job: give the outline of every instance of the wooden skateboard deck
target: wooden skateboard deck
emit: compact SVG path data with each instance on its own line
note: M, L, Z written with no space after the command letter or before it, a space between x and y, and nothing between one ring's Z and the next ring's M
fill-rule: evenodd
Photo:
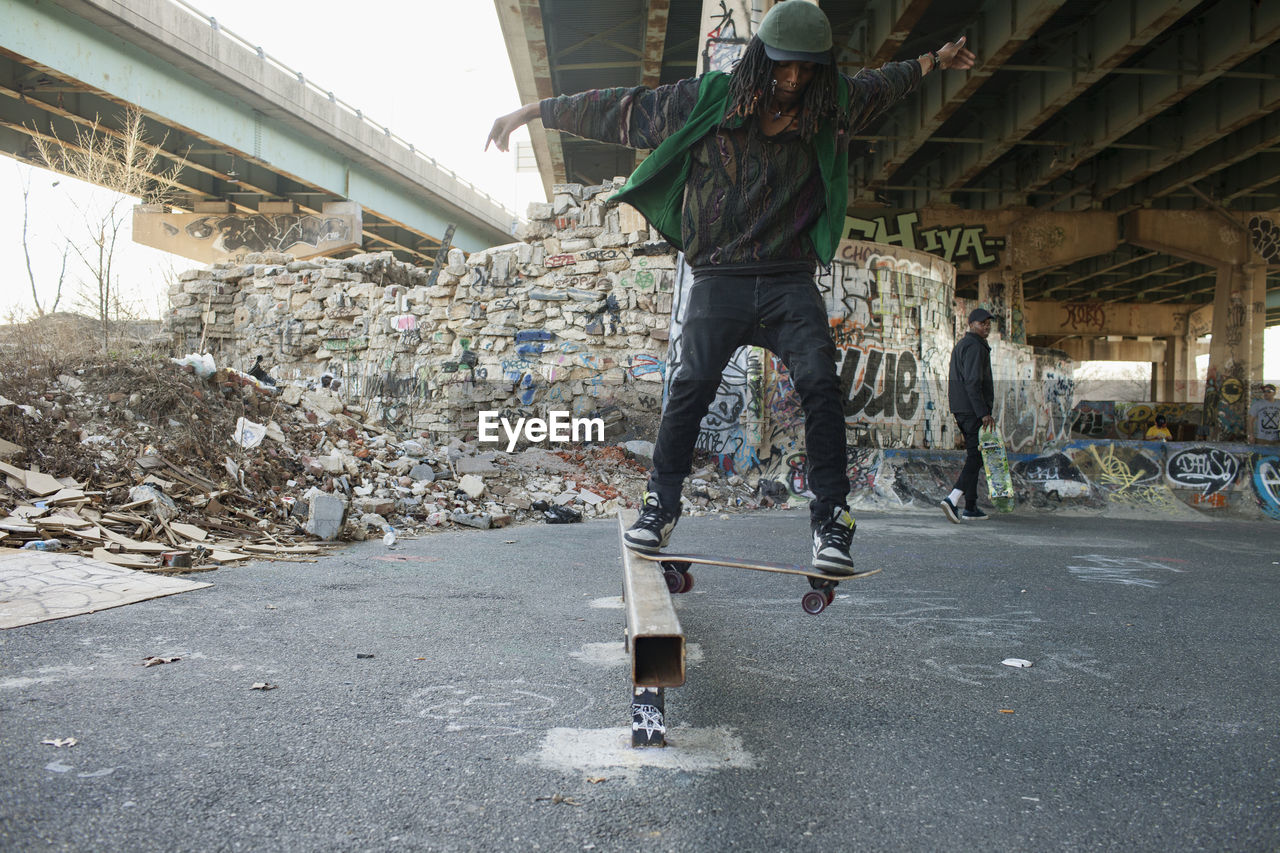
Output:
M811 567L766 561L749 561L738 558L709 555L667 552L647 553L631 549L630 553L644 560L659 563L670 591L674 593L688 592L693 586L693 577L688 570L690 564L715 565L757 571L804 576L809 579L811 590L802 597L802 607L811 614L820 613L834 598L834 589L840 582L868 576L880 572L879 568L860 571L847 575L828 574Z
M990 498L997 510L1003 513L1013 512L1015 504L1015 497L1009 464L1001 433L997 427L988 428L984 427L979 430L979 444Z

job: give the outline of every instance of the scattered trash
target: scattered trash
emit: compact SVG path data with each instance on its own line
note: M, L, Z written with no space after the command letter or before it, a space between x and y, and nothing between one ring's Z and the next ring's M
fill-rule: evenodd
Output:
M62 542L56 539L48 539L44 540L36 540L30 541L23 545L21 549L26 550L51 551L57 551L62 550L63 546Z
M384 528L383 544L388 548L392 547L396 544L397 540L396 534L394 528L387 524Z
M161 566L168 568L190 568L192 565L192 558L191 554L185 551L167 551L160 555Z
M371 653L356 653L356 659L372 659L376 656Z
M1008 658L1002 661L1003 666L1004 665L1017 668L1027 668L1032 666L1032 662L1024 659L1016 658Z
M1015 713L1013 709L999 709L998 712L1004 714L1011 714Z
M233 436L233 440L245 449L252 449L258 446L265 439L267 432L266 425L250 421L242 416L238 419Z
M258 355L254 364L247 373L254 378L271 386L275 386L277 382L262 366L262 356Z
M145 658L142 664L143 668L180 661L182 658L178 656L168 657L150 656Z
M45 739L41 741L41 745L50 745L59 748L75 746L78 742L76 738L72 737L64 738Z
M255 682L249 689L265 691L276 689L279 685L272 684L265 682Z
M555 804L564 804L574 806L579 806L583 805L572 798L557 793L548 797L544 796L535 798L535 802L546 801Z
M189 368L199 379L206 379L214 375L217 369L212 355L207 353L202 355L194 354L189 354L180 359L175 358L170 360L182 368Z
M558 504L552 504L546 501L538 501L532 504L532 508L542 512L547 524L561 524L578 522L582 521L582 514L569 507Z

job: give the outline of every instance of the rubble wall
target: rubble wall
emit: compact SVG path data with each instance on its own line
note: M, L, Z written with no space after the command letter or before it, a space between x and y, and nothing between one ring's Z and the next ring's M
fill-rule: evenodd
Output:
M665 380L680 363L682 311L692 274L632 207L607 203L618 183L597 186L557 185L553 204L532 205L517 242L470 255L454 249L438 271L397 262L389 252L303 261L266 253L183 273L172 289L167 326L181 352L212 352L221 364L247 369L258 357L276 379L313 382L326 372L338 380L338 398L368 422L443 439L476 439L479 411L496 411L513 422L558 411L605 420L608 438L652 438L661 409ZM952 448L957 437L948 410L946 381L950 352L972 304L955 298L955 268L937 256L896 246L845 240L831 266L816 275L835 341L850 446L884 448ZM729 473L780 480L798 495L806 492L802 409L780 360L766 350L746 347L734 357L698 442ZM1073 364L1063 356L1007 342L997 332L992 338L998 413L1015 452L1067 437L1071 421Z

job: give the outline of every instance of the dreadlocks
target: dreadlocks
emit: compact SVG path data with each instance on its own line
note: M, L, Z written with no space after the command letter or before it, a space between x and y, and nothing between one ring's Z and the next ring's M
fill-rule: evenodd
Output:
M726 117L752 117L761 107L763 101L766 106L773 81L774 61L767 56L763 42L755 35L733 67ZM816 65L814 74L804 94L797 122L801 138L807 142L811 140L823 119L840 119L838 103L836 66L834 62Z

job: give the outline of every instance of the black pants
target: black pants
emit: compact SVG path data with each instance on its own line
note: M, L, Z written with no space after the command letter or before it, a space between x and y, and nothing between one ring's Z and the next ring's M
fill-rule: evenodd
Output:
M964 493L966 509L976 508L978 476L982 468L982 461L978 434L983 420L972 413L953 413L960 431L964 436L966 452L965 463L954 487Z
M656 440L649 490L656 492L664 506L678 506L683 482L690 472L700 424L716 394L724 368L738 346L761 345L776 354L786 366L804 412L809 487L815 496L810 508L813 519L826 521L837 506L845 506L849 490L844 416L826 307L809 272L790 272L768 275L695 273L681 335L680 362L671 379L668 397Z

